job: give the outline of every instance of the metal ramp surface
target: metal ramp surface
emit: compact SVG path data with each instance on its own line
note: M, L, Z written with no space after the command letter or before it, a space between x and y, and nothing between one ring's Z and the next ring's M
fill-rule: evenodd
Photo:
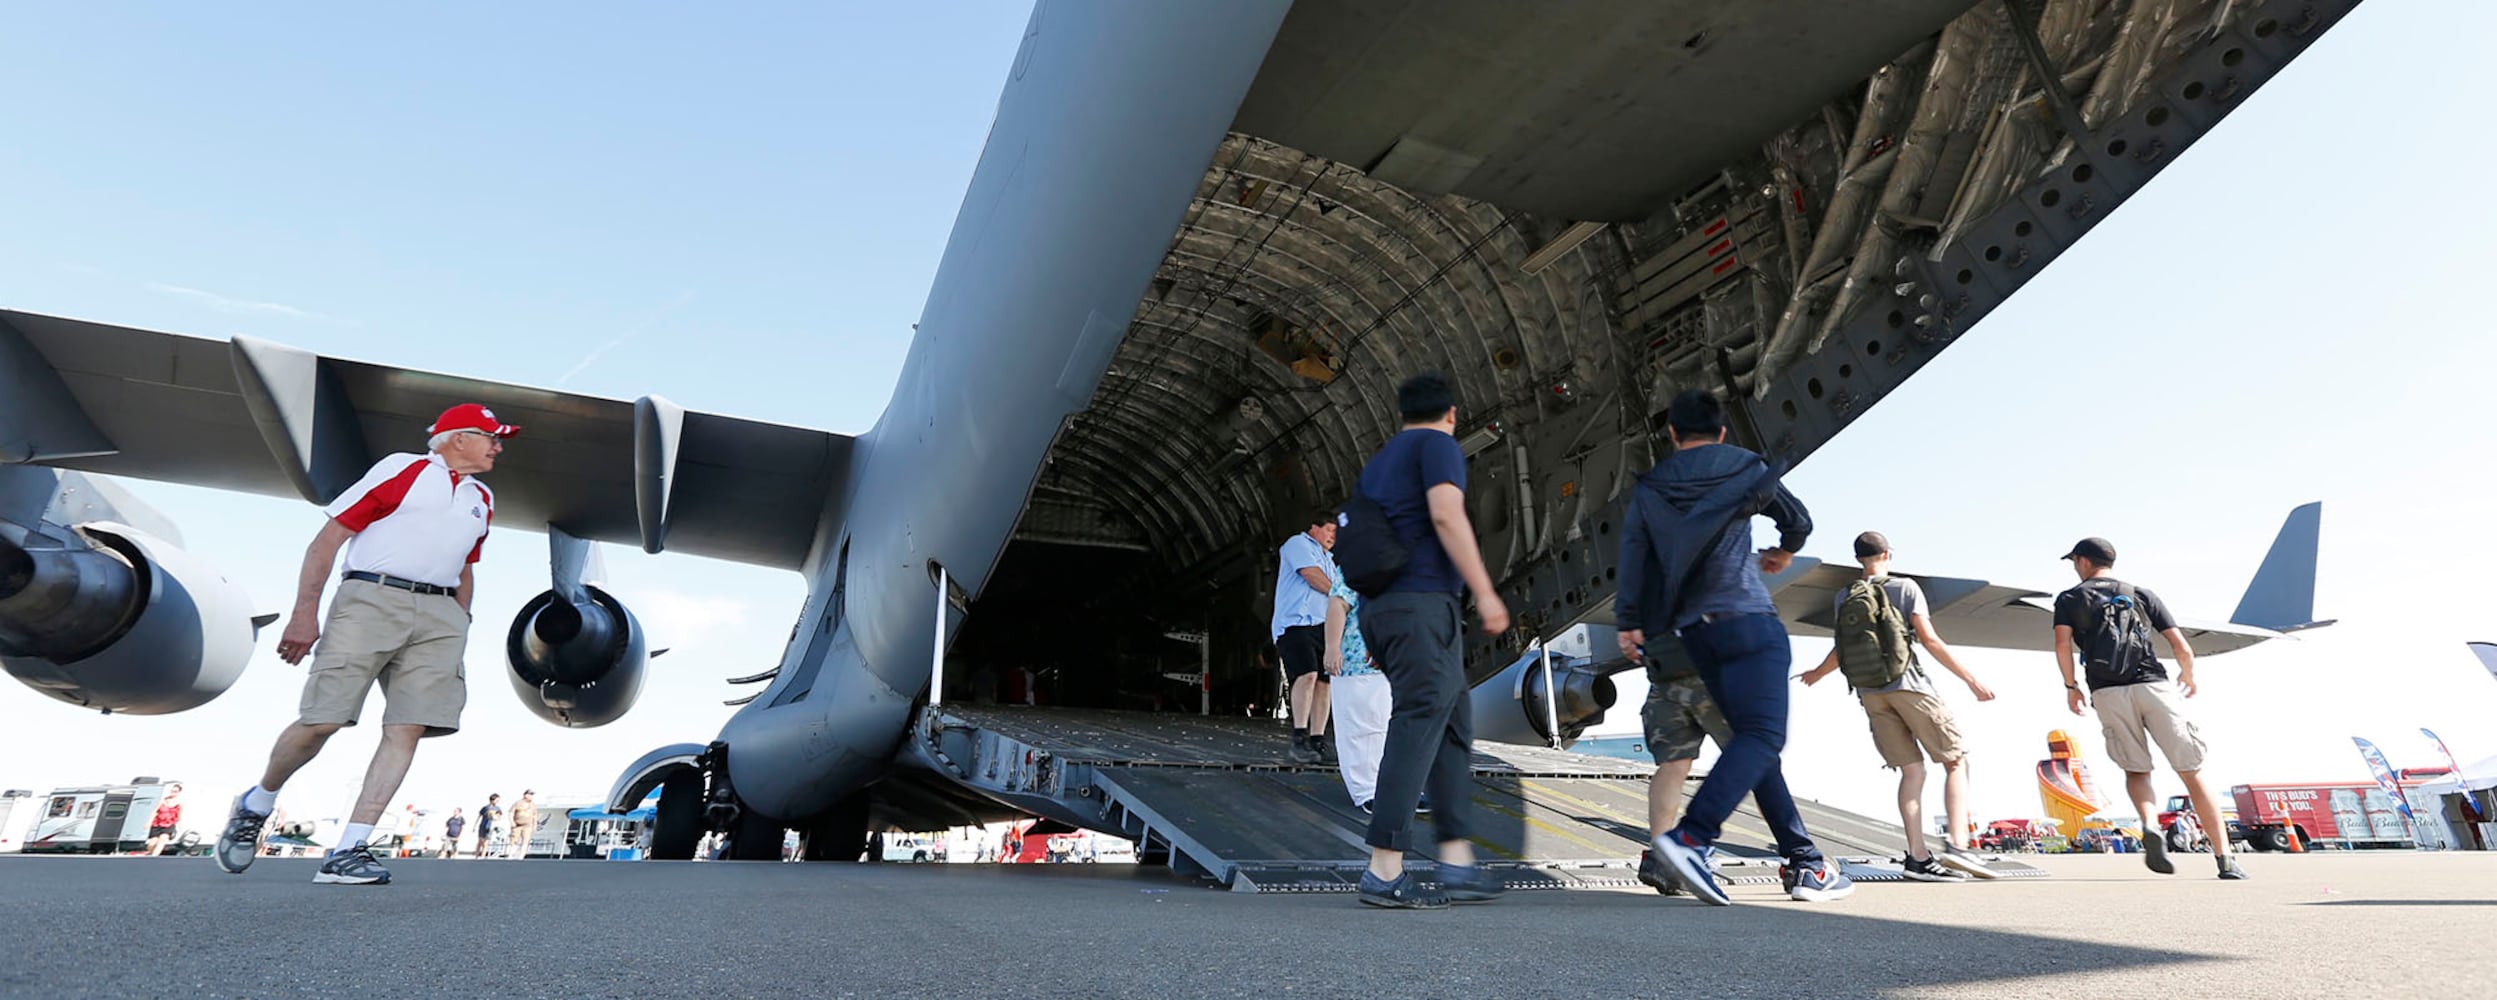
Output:
M1366 860L1368 815L1355 807L1334 767L1295 764L1287 757L1288 731L1271 720L1095 710L949 705L923 710L912 742L920 763L983 794L1038 815L1134 840L1141 861L1162 864L1243 892L1351 892ZM1645 843L1647 764L1487 741L1476 745L1471 836L1486 867L1500 872L1512 890L1633 886L1636 860ZM1904 877L1887 861L1900 839L1897 826L1804 800L1799 803L1817 842L1859 882L1901 881ZM1776 861L1768 828L1748 804L1729 821L1719 845L1723 875L1739 883L1774 883ZM1437 841L1427 813L1415 821L1414 844ZM1995 866L2007 875L2043 874L2007 861ZM1428 871L1430 858L1415 855L1416 869Z

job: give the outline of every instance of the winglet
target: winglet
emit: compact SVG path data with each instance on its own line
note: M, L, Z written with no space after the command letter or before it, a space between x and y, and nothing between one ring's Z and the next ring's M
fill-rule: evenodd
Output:
M2314 620L2313 607L2319 543L2321 502L2302 505L2292 510L2230 620L2235 624L2255 626L2285 633L2326 626L2334 622Z
M263 629L279 620L281 615L277 613L266 613L253 616L250 620L256 635L259 630Z

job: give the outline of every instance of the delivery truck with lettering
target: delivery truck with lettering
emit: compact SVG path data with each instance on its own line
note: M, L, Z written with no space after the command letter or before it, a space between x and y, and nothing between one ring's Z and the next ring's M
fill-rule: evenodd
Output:
M2237 785L2231 790L2244 840L2258 851L2289 851L2292 831L2305 846L2342 849L2415 847L2417 840L2394 797L2372 782L2271 784ZM2416 786L2437 780L2438 775L2404 772L2399 783L2406 794Z

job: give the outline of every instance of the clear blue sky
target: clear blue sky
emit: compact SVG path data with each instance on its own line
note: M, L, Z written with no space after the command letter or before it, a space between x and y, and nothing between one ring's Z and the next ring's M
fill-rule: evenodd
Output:
M863 430L882 410L1025 18L1024 3L690 8L661 4L433 7L418 15L327 7L11 6L0 26L25 43L0 68L1 305L208 336L255 335L337 355L625 398L657 392L692 407L837 430ZM2207 663L2199 711L2218 782L2364 778L2347 737L2368 734L2403 765L2429 762L2417 726L2436 726L2465 758L2497 755L2497 688L2460 645L2490 635L2487 376L2497 363L2480 293L2497 215L2475 172L2497 156L2483 119L2497 7L2425 0L2364 8L2046 274L1800 470L1792 481L1824 527L1810 552L1836 560L1855 530L1887 530L1907 569L2061 588L2060 548L2084 533L2116 539L2127 576L2159 589L2181 613L2223 618L2291 505L2327 501L2320 612L2343 626ZM424 748L405 795L426 808L473 807L489 791L595 795L641 750L715 734L730 677L775 663L802 591L793 575L686 558L609 552L616 588L672 647L635 714L601 731L559 732L522 712L501 679L500 628L545 583L542 538L509 532L491 542L482 582L467 732ZM204 810L254 775L268 740L289 717L301 674L264 652L227 696L182 717L100 719L0 685L0 787L42 788L152 773L189 778ZM1982 707L1953 692L1976 748L1980 816L2036 814L2030 768L2052 726L2072 727L2110 784L2092 723L2062 714L2059 683L2045 656L1981 652L1972 662L2005 697ZM318 512L300 503L141 482L134 485L268 610L282 610ZM1825 687L1799 695L1791 763L1799 793L1883 816L1891 797L1852 703ZM371 743L352 732L287 792L292 810L343 812Z

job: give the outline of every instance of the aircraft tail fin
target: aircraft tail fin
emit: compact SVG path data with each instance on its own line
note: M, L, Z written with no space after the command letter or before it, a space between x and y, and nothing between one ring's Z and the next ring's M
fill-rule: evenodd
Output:
M2285 633L2325 626L2334 622L2314 620L2313 609L2320 530L2321 502L2313 502L2293 508L2231 618L2232 623L2259 627Z

